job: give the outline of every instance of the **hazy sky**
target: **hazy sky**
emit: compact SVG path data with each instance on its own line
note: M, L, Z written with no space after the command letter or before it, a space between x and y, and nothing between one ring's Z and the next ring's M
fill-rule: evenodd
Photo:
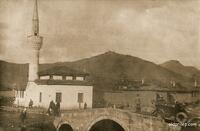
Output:
M40 24L40 35L44 37L44 42L41 51L41 55L40 59L42 63L46 62L69 61L88 57L103 53L109 50L120 53L133 55L156 63L160 63L172 59L180 60L184 65L193 65L200 68L200 44L199 40L200 6L200 0L38 0ZM31 30L33 6L33 0L0 0L0 59L12 62L23 63L27 63L30 57L30 46L27 42L27 36L31 34Z

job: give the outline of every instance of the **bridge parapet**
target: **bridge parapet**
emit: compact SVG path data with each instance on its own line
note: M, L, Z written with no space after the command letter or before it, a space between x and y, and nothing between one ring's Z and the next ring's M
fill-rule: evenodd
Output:
M94 124L102 120L103 120L107 119L112 120L119 124L126 131L168 131L167 125L162 119L148 115L138 114L127 110L123 110L110 108L99 108L95 109L77 110L70 111L66 111L62 112L61 117L57 117L54 122L54 124L57 128L58 129L62 124L66 124L70 125L73 129L73 131L89 131Z

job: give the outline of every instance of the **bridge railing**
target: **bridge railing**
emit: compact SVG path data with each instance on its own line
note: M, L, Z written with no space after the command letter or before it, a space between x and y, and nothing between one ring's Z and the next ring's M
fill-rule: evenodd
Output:
M107 115L105 114L115 116L126 119L126 118L135 117L144 118L146 119L150 118L148 119L158 120L162 121L162 119L151 115L149 114L142 114L136 113L130 110L119 109L113 108L92 108L88 109L74 110L64 110L61 112L61 116L75 117L80 116L84 116L93 117L99 115Z

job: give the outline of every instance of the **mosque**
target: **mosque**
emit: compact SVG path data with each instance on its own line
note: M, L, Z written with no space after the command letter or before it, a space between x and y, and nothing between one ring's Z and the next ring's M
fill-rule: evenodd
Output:
M33 17L32 22L32 35L28 36L28 43L31 44L32 50L32 56L29 62L28 82L25 90L15 90L15 104L18 106L23 106L27 107L30 101L33 101L33 106L37 107L41 107L48 108L50 101L59 102L61 109L78 109L82 108L86 102L88 108L92 108L93 94L93 85L86 81L86 77L90 74L65 67L60 67L62 66L55 67L39 72L38 67L39 69L39 55L43 42L43 37L39 35L39 24L38 9L37 0L35 0L34 5Z

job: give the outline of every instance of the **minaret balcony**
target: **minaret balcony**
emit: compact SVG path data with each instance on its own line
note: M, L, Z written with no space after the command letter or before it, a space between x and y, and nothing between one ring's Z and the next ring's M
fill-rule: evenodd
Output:
M40 50L41 47L43 42L43 37L36 35L31 35L33 36L28 36L28 43L30 43L33 49L38 50Z

